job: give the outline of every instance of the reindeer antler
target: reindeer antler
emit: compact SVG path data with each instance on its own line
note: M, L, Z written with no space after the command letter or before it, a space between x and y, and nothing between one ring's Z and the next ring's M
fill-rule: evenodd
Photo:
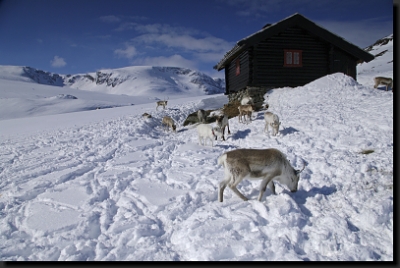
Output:
M303 168L300 170L296 170L296 174L297 172L299 174L300 173L305 169L306 165L305 161L303 159Z

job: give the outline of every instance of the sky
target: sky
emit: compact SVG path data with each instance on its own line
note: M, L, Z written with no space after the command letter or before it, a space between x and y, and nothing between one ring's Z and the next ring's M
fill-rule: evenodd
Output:
M224 71L217 72L213 68L234 45L238 41L259 30L267 23L274 23L298 12L318 24L363 49L379 39L393 33L393 0L365 0L361 6L359 0L336 1L332 0L298 0L294 1L272 0L136 0L0 0L0 65L28 66L51 72L62 74L74 74L92 72L102 69L112 69L130 66L168 66L189 68L203 72L213 77L224 78Z
M379 75L393 77L393 40L386 44L374 47L371 53L383 55L358 66L357 82L342 73L328 74L303 86L278 88L268 91L264 99L269 105L268 111L277 114L281 123L278 135L264 132L264 109L253 113L251 122L239 123L237 116L229 119L230 134L225 132L225 141L220 139L200 145L195 125L182 126L188 115L200 109L209 110L219 109L228 102L228 96L221 94L207 95L181 80L196 97L183 94L171 96L165 109L156 109L155 98L164 94L165 87L155 91L149 86L143 86L148 98L135 99L135 105L125 106L133 97L125 83L115 86L126 90L124 96L58 86L39 84L23 75L22 67L0 66L0 116L0 158L0 261L158 261L394 261L394 238L393 136L393 92L382 86L373 88L373 78ZM268 188L258 202L260 180L242 180L236 188L250 200L244 202L228 186L223 193L223 202L218 202L218 187L224 176L224 168L216 161L223 153L240 148L266 149L275 148L281 151L295 169L302 169L297 191L293 192L281 181L275 181L275 194ZM161 128L161 119L166 115L171 117L177 125L176 133ZM158 73L159 78L138 76L137 80L148 79L155 84L164 82L165 74ZM121 107L93 110L93 105L107 105L111 102L119 103ZM67 92L78 99L58 95ZM144 112L149 113L153 118L142 118Z

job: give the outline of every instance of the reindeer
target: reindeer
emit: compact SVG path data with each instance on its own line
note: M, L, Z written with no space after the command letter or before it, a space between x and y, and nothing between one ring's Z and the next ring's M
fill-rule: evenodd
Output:
M148 118L152 118L153 117L149 114L147 113L143 113L145 114L142 114L142 117Z
M393 80L392 78L382 77L375 77L374 80L375 83L374 88L376 88L381 84L386 86L386 91L388 91L388 87L390 87L392 90L393 93Z
M197 113L198 119L200 123L205 123L206 121L206 114L204 110L203 109L199 109Z
M176 125L175 125L173 120L172 118L168 116L164 116L162 120L162 125L164 125L164 129L167 128L167 129L171 128L173 132L176 132Z
M251 104L252 105L254 104L253 99L249 96L245 97L243 97L241 101L241 105Z
M242 119L242 115L244 117L246 114L251 122L252 113L254 110L252 106L253 105L248 104L246 105L240 105L238 106L239 114L239 123L242 122L244 123Z
M169 99L169 96L167 100L159 101L157 101L156 111L157 109L158 111L158 107L161 106L162 106L164 110L167 105L167 103Z
M222 140L225 141L224 135L225 129L226 126L228 129L228 134L231 134L229 127L229 120L227 115L221 115L223 116L218 116L216 120L217 127L219 127L222 133ZM217 140L217 137L214 138Z
M269 127L271 126L273 131L271 135L276 136L277 135L279 131L279 127L281 123L279 121L279 117L271 112L266 112L264 113L265 125L264 132L268 132L269 131Z
M298 188L298 182L300 177L300 173L304 170L305 166L304 161L302 170L297 170L292 167L284 154L278 150L273 148L268 149L238 149L227 152L221 155L218 159L218 164L223 166L225 174L224 180L220 182L218 196L219 201L223 203L223 193L226 186L229 186L234 193L244 201L249 200L235 187L244 179L261 179L260 192L257 200L260 201L268 185L274 195L275 193L275 186L273 181L277 181L288 186L291 192L296 192Z
M214 138L217 139L217 136L221 136L223 134L219 131L221 130L217 127L212 127L211 125L205 124L200 124L195 128L197 129L199 144L204 146L206 145L206 141L208 138L211 142L211 146L213 147L214 146L213 141Z

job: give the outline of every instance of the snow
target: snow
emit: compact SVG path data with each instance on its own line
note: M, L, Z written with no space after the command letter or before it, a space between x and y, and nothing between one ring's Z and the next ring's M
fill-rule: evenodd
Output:
M189 114L199 109L218 109L229 100L222 94L208 95L196 89L189 89L188 95L171 95L167 108L156 111L155 99L162 99L163 93L152 90L139 96L114 95L79 89L38 84L15 73L21 68L4 66L0 83L0 261L45 260L120 260L207 260L252 260L330 261L373 260L393 261L393 92L373 88L373 77L378 74L393 72L390 67L373 65L372 61L359 70L358 82L340 73L328 75L301 87L273 89L267 93L268 110L277 114L282 124L277 137L264 133L264 111L254 113L252 123L239 123L236 117L229 120L231 132L226 141L216 140L213 147L199 145L195 125L183 127L183 122ZM238 148L277 148L286 154L294 168L301 168L304 160L306 167L300 177L298 192L291 193L284 185L276 184L276 196L267 190L261 201L257 201L259 181L243 180L237 188L251 200L244 202L228 188L224 191L224 203L217 202L217 190L224 173L223 168L217 165L217 158L223 153ZM166 115L171 116L177 124L177 133L162 130L161 118ZM389 60L392 54L386 53L377 59L377 65ZM141 117L145 111L154 117L148 119ZM94 106L115 108L92 110Z
M390 77L393 78L393 34L388 36L381 39L382 40L389 39L387 40L391 40L386 44L385 43L371 47L372 51L367 51L376 57L372 62L359 64L357 68L358 72L358 82L364 85L374 85L374 81L369 78L376 76ZM383 88L383 85L381 85L380 88ZM383 53L380 57L379 55Z

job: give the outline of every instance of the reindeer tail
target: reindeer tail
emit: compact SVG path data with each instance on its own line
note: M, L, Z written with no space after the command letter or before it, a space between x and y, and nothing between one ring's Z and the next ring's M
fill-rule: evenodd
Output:
M219 157L217 161L218 165L220 165L224 166L225 161L227 157L226 153L223 154Z

